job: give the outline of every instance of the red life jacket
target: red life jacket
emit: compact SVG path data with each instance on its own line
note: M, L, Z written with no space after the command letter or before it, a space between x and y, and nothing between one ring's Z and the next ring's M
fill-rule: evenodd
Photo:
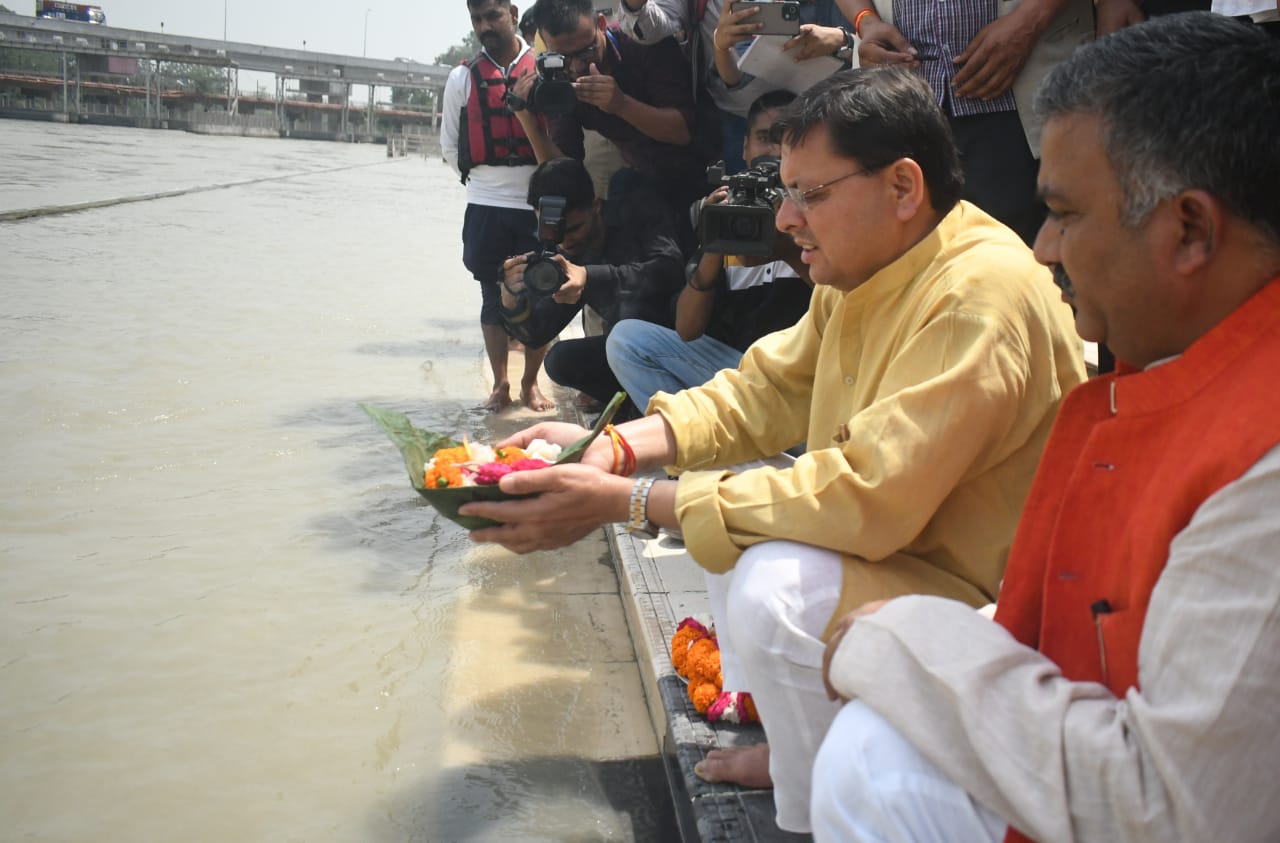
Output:
M1104 375L1080 385L1064 400L1037 471L1010 555L995 617L1017 640L1049 657L1069 681L1102 683L1119 698L1139 685L1139 647L1150 598L1166 564L1172 542L1208 497L1237 479L1280 441L1280 390L1274 389L1275 373L1280 370L1280 279L1275 279L1195 343L1178 359L1146 371ZM1010 828L1005 843L1029 839Z
M465 185L470 170L477 165L504 166L537 165L536 157L520 123L505 101L505 95L521 74L535 72L534 51L528 50L516 61L510 77L483 52L463 64L469 68L471 76L471 90L459 122L458 165Z

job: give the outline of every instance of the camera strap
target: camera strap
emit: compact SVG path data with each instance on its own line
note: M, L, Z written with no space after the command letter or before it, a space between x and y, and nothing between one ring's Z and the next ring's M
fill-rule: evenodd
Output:
M623 59L620 47L612 28L605 29L605 36L611 47L616 61L622 63ZM706 0L701 1L705 3Z

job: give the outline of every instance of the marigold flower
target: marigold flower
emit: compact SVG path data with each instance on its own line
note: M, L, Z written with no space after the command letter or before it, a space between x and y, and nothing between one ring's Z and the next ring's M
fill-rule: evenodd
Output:
M721 663L718 643L714 637L708 637L697 640L690 646L686 662L686 667L691 686L697 681L701 680L715 683L721 672Z
M690 681L689 690L690 698L699 714L705 714L709 708L716 700L720 693L720 689L712 683L695 684Z
M464 485L462 470L460 466L446 462L442 463L437 462L427 468L424 479L426 488L430 489L459 487Z
M451 448L446 448L437 450L434 456L434 461L436 465L447 464L458 464L467 462L470 458L466 444Z
M673 667L679 676L687 677L686 665L689 647L697 636L701 634L692 627L682 627L674 634L671 644L671 659Z
M528 454L520 448L513 446L509 446L501 448L495 449L495 458L498 463L511 464L517 461L523 460L528 458Z
M673 636L671 644L671 658L673 667L678 675L688 678L688 673L686 667L689 648L695 640L712 634L702 623L691 617L687 617L678 624L676 632Z

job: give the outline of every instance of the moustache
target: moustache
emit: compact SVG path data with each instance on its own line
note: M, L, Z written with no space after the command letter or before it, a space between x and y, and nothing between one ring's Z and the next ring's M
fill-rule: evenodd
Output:
M1054 265L1052 270L1053 280L1055 284L1061 291L1066 298L1073 301L1075 296L1074 287L1069 275L1060 263Z

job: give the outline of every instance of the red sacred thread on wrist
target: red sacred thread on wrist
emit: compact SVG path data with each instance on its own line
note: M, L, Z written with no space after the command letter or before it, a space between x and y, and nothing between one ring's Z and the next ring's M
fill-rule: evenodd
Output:
M618 436L612 424L608 424L604 429L605 433L609 436L613 452L613 462L610 471L613 474L619 474L623 455Z
M614 460L611 469L611 473L622 476L631 476L637 468L637 461L633 450L622 435L613 425L609 423L604 430L610 438L614 453Z
M617 433L618 438L624 452L625 459L623 469L623 476L630 476L634 474L638 466L636 457L632 448L621 434Z
M862 37L860 29L863 18L868 15L873 15L879 18L878 13L873 9L870 8L859 11L856 15L853 22L853 28L856 35L860 38Z

